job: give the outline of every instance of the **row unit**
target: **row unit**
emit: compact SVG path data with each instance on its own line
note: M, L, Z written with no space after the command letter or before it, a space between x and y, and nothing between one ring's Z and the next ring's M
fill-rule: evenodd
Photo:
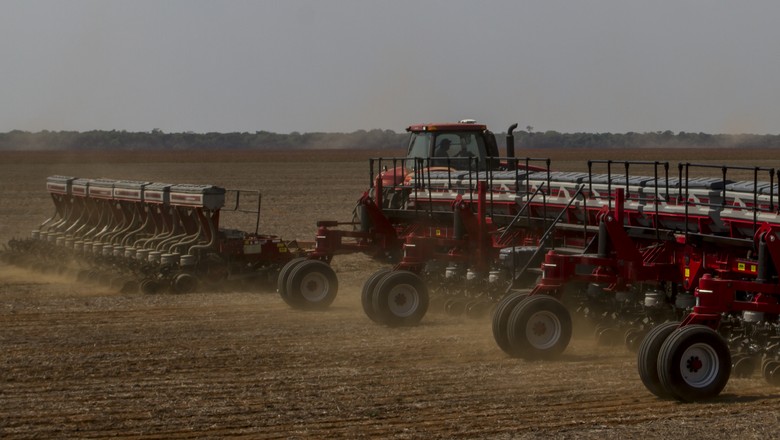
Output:
M100 179L88 179L55 175L47 178L47 189L49 193L73 197L85 197L97 199L152 203L168 205L192 207L213 210L221 209L225 203L226 189L211 185L185 184L168 184L164 183L122 180Z

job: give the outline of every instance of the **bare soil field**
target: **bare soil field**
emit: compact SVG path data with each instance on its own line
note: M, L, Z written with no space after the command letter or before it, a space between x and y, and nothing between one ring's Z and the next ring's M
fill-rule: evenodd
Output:
M719 398L706 403L687 404L657 399L645 389L638 377L635 356L622 348L598 347L588 331L578 333L560 361L528 362L509 358L494 344L489 317L479 321L430 312L417 327L392 329L376 325L363 314L359 298L362 283L379 265L363 255L344 255L333 260L340 282L340 293L329 311L307 312L291 309L273 292L205 292L187 295L120 294L101 284L78 284L72 274L41 274L0 263L0 438L498 438L724 438L757 439L780 438L780 389L770 387L759 377L731 380ZM261 231L290 239L313 240L316 220L350 220L353 206L370 181L366 158L379 156L377 152L312 151L307 152L131 153L0 153L0 244L14 237L24 237L54 211L45 187L46 176L57 174L84 177L213 184L229 188L258 189L263 193ZM556 170L582 170L587 159L632 159L725 163L743 166L780 167L780 154L774 151L561 150L529 152L534 157L551 156ZM246 230L254 229L254 219L225 216L223 223Z

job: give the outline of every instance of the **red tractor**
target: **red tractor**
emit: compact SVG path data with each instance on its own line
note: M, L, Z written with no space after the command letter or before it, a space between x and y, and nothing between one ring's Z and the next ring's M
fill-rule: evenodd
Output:
M678 164L676 175L667 162L588 161L588 172L552 172L549 159L497 158L492 135L484 126L470 123L412 125L407 157L372 159L370 188L360 200L353 222L319 222L315 249L304 260L291 261L279 275L279 292L295 307L316 307L331 303L337 278L327 264L336 253L362 251L392 265L369 276L361 294L364 311L373 321L394 327L419 323L433 301L451 312L479 314L492 309L492 329L497 345L511 356L528 359L553 359L566 349L573 331L573 314L594 322L600 343L622 342L638 353L640 377L653 394L685 400L697 400L717 396L732 373L746 376L758 368L769 383L780 385L780 266L778 194L774 168ZM513 156L512 126L508 135L508 156ZM446 155L435 152L445 138L448 142ZM474 156L456 156L465 146Z
M352 222L319 221L315 249L304 259L292 261L280 273L278 290L282 297L295 308L321 308L331 303L336 291L337 277L327 264L337 253L361 251L393 266L373 274L364 284L362 301L365 312L374 321L392 326L414 325L424 317L431 302L439 302L450 313L484 314L511 288L531 282L538 277L537 264L544 254L538 250L558 246L581 248L590 242L595 230L578 226L574 231L561 228L544 236L558 213L543 209L551 174L548 159L515 159L513 131L516 125L509 128L507 138L508 157L500 158L494 134L483 125L468 120L457 123L412 125L407 130L410 134L406 157L370 159L370 186L359 201Z

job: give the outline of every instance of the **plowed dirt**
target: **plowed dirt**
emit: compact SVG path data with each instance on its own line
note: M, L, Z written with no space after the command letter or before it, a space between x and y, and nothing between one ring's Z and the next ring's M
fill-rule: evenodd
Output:
M362 312L359 295L363 280L380 266L363 255L336 256L334 266L341 282L340 294L329 311L315 312L292 311L275 293L204 292L187 295L120 294L98 283L76 284L74 275L35 272L0 264L0 437L5 438L469 438L780 438L780 391L759 378L731 379L720 398L692 405L657 399L643 387L637 373L635 356L621 347L600 348L586 331L577 335L559 362L526 362L507 357L493 342L489 318L478 320L429 313L417 328L390 329L373 324ZM43 184L51 174L205 184L263 190L262 231L311 241L317 219L350 220L352 206L369 182L366 162L356 154L328 161L328 151L287 156L246 155L235 161L209 161L207 157L157 161L150 155L132 160L91 159L56 161L45 158L0 160L0 241L25 236L54 211ZM246 230L254 229L253 217L232 224Z

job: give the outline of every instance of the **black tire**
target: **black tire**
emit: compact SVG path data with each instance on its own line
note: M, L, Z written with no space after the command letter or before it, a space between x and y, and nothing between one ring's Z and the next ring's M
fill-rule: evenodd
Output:
M392 271L380 279L372 296L373 309L378 313L380 322L392 327L417 325L426 313L429 305L429 297L426 285L418 275L408 271Z
M731 357L727 343L717 332L706 326L700 325L690 325L670 334L660 349L658 363L659 376L662 386L679 400L689 402L710 399L716 397L722 390L728 381L731 371Z
M642 340L637 350L637 361L639 376L646 388L652 393L658 397L667 399L672 397L670 393L666 391L660 381L658 370L658 361L660 348L671 333L675 331L679 326L680 322L666 322L652 328Z
M516 357L512 350L509 341L507 323L510 315L515 306L524 299L528 297L528 292L514 292L504 297L499 301L494 310L492 316L492 328L494 339L499 347L506 353L511 356Z
M361 294L361 301L364 313L373 321L378 323L382 323L380 315L373 307L373 294L380 280L393 270L389 268L382 268L373 273L364 283Z
M289 261L283 266L278 275L277 280L277 292L283 299L288 305L295 307L291 302L287 294L287 282L289 278L289 275L293 268L302 262L308 259L304 257L299 257L293 259Z
M509 341L512 352L518 357L529 360L553 359L559 356L567 347L572 335L572 326L571 315L563 304L554 297L543 294L529 296L519 302L511 312L507 324Z
M196 291L199 283L197 277L190 273L183 272L176 275L173 280L171 286L172 291L177 294L185 294L192 293Z
M338 279L332 268L326 263L319 260L305 260L295 265L290 272L287 282L286 294L290 301L288 303L294 307L309 310L321 310L329 307L336 297L338 290Z

